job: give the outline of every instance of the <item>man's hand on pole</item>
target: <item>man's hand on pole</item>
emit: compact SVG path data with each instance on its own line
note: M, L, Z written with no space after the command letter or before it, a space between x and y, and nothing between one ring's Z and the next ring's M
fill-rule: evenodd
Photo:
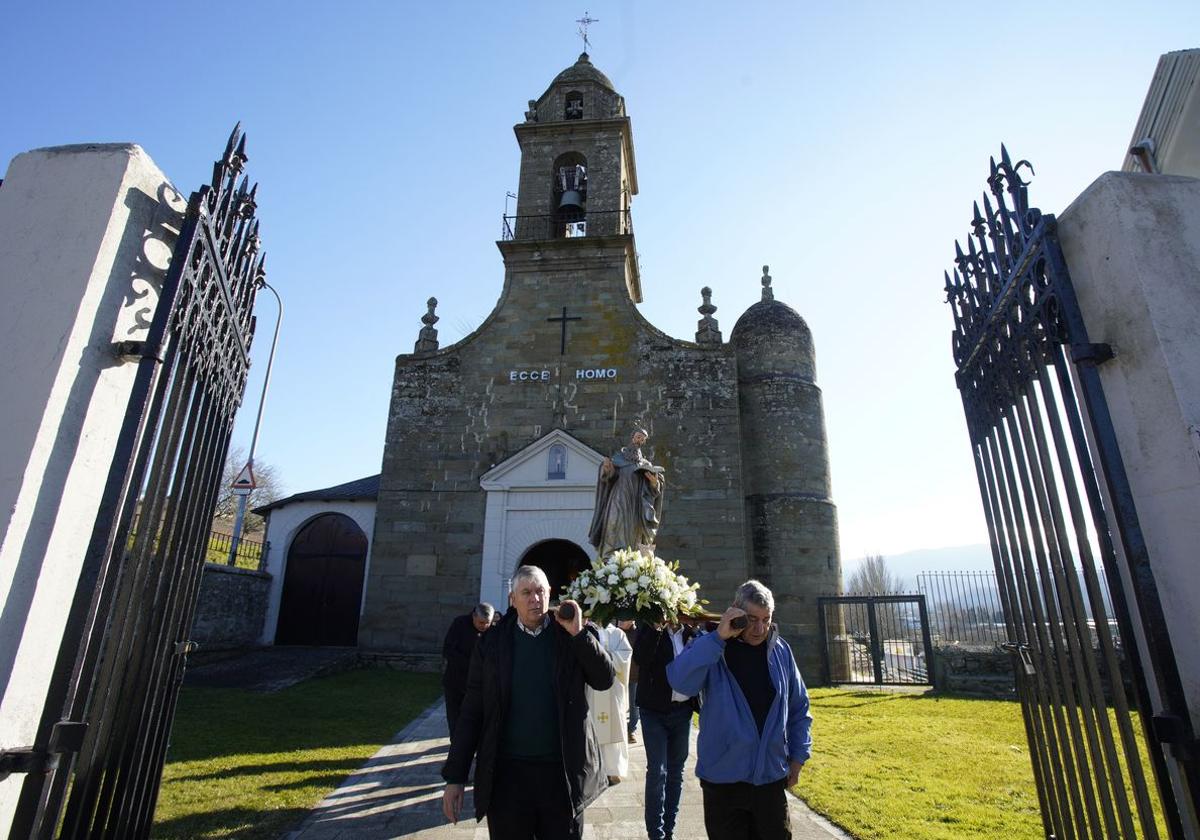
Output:
M456 824L462 808L464 800L464 784L447 783L444 790L442 805L444 814L449 821Z

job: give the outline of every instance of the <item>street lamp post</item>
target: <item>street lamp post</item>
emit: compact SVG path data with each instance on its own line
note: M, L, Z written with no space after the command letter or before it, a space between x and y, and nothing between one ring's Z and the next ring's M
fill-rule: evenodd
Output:
M232 533L228 565L235 565L237 552L249 496L255 488L253 473L253 462L274 361L283 313L283 304L278 292L263 279L260 286L270 290L277 300L278 312L254 428L247 461L243 469L234 482L233 492L238 496L238 506ZM244 483L243 476L247 479Z

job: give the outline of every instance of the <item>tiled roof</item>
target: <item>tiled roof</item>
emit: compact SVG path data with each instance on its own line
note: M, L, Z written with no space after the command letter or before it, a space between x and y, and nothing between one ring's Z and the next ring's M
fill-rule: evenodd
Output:
M350 501L372 499L377 499L381 475L377 474L331 487L298 493L257 508L252 512L262 515L276 508L300 501Z

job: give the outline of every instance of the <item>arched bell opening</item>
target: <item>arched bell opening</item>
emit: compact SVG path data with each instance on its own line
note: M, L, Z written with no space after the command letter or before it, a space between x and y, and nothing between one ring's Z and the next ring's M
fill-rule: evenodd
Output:
M564 108L564 119L569 120L574 120L583 119L584 115L584 102L582 93L578 91L570 91L565 95Z
M558 157L553 164L552 177L553 183L552 202L555 238L572 238L586 236L587 170L587 159L579 152L568 152Z
M275 643L280 645L356 646L368 543L366 535L350 517L337 513L326 513L313 518L297 533L288 550Z
M550 585L550 601L555 602L561 600L565 588L579 573L590 565L589 556L580 546L571 541L562 539L550 539L538 543L530 547L521 558L518 565L530 565L540 567L545 573Z

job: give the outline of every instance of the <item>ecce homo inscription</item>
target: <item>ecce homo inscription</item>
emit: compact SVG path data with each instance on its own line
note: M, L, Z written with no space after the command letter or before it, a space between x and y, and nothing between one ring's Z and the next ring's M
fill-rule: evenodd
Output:
M551 371L547 369L534 370L523 369L521 370L510 370L508 376L509 382L549 382L551 378ZM618 372L616 368L583 368L575 370L574 375L575 380L594 380L615 379Z

